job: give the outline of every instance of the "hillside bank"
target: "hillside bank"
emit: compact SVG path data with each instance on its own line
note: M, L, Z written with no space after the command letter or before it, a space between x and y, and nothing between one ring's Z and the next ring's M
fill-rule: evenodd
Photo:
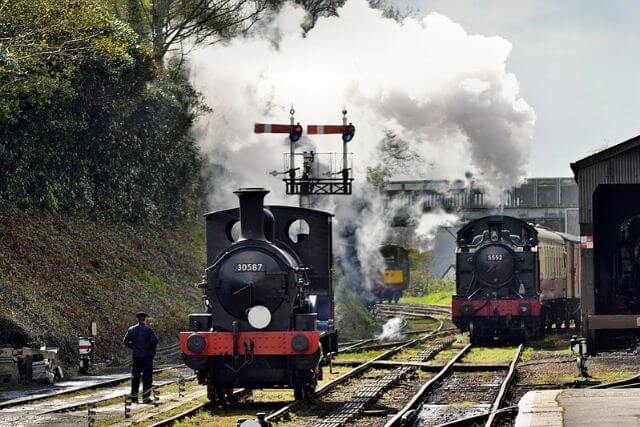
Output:
M28 212L8 208L0 209L0 344L9 343L21 345L28 341L41 341L61 347L64 357L74 361L77 354L77 336L88 333L91 321L98 323L98 354L99 358L126 357L127 353L120 343L127 326L135 322L135 312L142 310L149 313L151 323L158 332L162 346L175 341L178 330L185 326L188 312L201 310L201 291L192 286L199 282L205 265L204 224L197 221L187 222L177 226L168 227L97 222L80 215L52 214L40 211Z

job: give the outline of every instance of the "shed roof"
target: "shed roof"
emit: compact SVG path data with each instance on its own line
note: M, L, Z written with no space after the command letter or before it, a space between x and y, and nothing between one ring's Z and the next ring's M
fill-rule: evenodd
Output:
M579 171L587 167L624 153L640 146L640 135L628 140L593 154L570 164L571 168L575 175Z

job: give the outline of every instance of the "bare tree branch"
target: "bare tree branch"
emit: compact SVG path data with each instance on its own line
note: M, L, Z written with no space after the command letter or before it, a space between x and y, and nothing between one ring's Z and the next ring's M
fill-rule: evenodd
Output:
M262 12L266 9L268 0L152 0L150 14L152 18L152 31L156 60L161 63L166 53L170 51L174 45L179 45L190 42L198 44L205 43L214 43L244 33L258 20Z

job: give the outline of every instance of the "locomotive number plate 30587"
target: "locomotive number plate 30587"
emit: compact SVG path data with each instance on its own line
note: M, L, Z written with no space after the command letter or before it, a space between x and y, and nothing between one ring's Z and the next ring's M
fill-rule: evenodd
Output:
M265 267L264 264L260 263L236 263L234 266L234 271L237 272L261 272L265 271Z

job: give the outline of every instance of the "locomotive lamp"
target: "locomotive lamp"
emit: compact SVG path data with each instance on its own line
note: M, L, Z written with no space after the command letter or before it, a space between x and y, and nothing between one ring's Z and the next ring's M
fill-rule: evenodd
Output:
M588 358L587 339L582 337L578 337L575 335L573 335L570 340L570 347L573 354L576 355L576 361L578 369L581 375L585 378L589 378L590 376L587 369L586 363Z
M271 320L271 313L267 307L261 305L257 305L248 310L248 321L251 326L257 329L264 329L270 324Z

